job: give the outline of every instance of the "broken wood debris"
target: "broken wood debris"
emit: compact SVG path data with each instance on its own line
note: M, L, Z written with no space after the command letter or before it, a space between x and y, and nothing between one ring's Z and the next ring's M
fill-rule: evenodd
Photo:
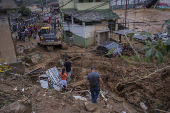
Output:
M84 84L84 80L83 80L76 82L69 85L70 87L74 87L79 86Z

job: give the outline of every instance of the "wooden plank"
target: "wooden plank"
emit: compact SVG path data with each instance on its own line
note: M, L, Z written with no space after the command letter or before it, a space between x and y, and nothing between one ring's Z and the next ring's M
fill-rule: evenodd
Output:
M74 83L72 83L68 86L74 87L84 84L84 80L79 81Z

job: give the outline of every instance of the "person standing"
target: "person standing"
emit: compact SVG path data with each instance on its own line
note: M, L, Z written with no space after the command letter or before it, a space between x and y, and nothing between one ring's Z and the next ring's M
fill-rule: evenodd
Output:
M68 81L70 78L69 77L65 72L65 67L64 69L63 67L62 72L59 73L59 75L61 78L60 84L61 84L64 89L65 92L67 85L66 77Z
M18 31L16 31L15 34L16 39L18 39Z
M40 38L41 34L41 30L38 30L38 38Z
M100 94L100 81L105 88L102 78L101 80L101 78L100 74L96 72L96 70L94 66L92 66L91 69L91 74L90 72L87 76L87 78L85 82L86 87L88 82L90 83L90 89L92 100L93 103L97 103L97 99L99 94Z
M66 72L69 77L71 77L71 65L72 67L71 61L70 63L66 57L64 65L65 69L66 67Z
M60 24L60 23L59 19L58 21L57 19L58 28Z

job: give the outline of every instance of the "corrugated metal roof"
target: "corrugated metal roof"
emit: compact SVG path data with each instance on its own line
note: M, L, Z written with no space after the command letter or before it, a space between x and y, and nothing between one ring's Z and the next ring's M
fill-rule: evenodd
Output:
M68 9L70 10L66 9L65 9L64 8L63 13L73 17L81 21L86 22L100 21L104 20L119 19L120 17L115 13L112 12L114 11L107 9L109 10L101 10L85 11L77 11L73 9Z
M119 34L124 36L128 34L129 33L135 33L134 37L133 38L141 40L143 40L147 39L148 36L144 36L139 34L138 32L130 30L120 30L116 31L113 31L113 33Z
M105 10L97 10L97 12L103 16L106 20L116 19L120 19L120 17L115 13L111 10L107 9Z
M136 31L128 30L120 30L116 31L113 31L114 33L124 35L124 36L128 34L129 33L136 33Z

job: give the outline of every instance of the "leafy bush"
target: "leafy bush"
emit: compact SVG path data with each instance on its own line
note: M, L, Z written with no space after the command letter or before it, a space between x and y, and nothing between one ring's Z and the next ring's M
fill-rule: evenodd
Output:
M25 7L26 6L21 6L18 10L18 12L22 14L22 16L30 16L31 14L31 10Z

